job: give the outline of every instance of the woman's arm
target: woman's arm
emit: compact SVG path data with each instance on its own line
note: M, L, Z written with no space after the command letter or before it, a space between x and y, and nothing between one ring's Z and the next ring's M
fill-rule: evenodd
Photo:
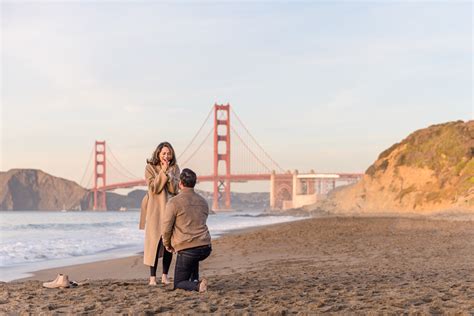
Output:
M139 228L140 230L144 230L145 228L146 217L147 213L147 211L148 197L149 199L148 192L147 192L143 199L142 198L141 207L140 217Z
M176 195L178 193L179 189L179 182L180 170L178 165L175 165L170 171L168 177L167 188L169 193Z
M158 194L162 191L166 184L168 180L167 176L161 169L158 175L151 164L147 164L145 172L145 177L148 187L149 191L154 192L152 193Z

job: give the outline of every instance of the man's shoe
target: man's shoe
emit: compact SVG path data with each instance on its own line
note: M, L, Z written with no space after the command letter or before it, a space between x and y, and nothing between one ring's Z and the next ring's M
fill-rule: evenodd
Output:
M205 292L207 291L207 287L208 283L207 279L202 279L199 285L199 292Z

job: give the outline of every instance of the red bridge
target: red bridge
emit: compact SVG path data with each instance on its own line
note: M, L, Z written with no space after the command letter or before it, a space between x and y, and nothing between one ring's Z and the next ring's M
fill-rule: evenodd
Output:
M311 203L317 197L325 194L339 183L351 183L359 180L363 174L353 173L314 173L300 174L296 171L292 172L283 170L262 148L229 105L219 105L215 104L199 129L185 149L177 158L181 168L187 167L193 169L198 175L198 182L213 182L213 210L231 210L231 182L264 181L270 181L270 207L275 208L285 208L298 207L306 203ZM130 188L138 186L146 186L145 180L134 175L121 164L104 141L96 141L94 149L94 160L93 185L91 189L94 194L94 210L107 210L106 192L122 188ZM109 183L107 178L109 166L120 175L119 179ZM213 113L213 123L207 133L202 133L210 119ZM212 154L212 167L201 162L210 160ZM236 122L240 132L231 125L231 119ZM205 159L200 159L202 155L206 155ZM111 159L107 157L110 153Z

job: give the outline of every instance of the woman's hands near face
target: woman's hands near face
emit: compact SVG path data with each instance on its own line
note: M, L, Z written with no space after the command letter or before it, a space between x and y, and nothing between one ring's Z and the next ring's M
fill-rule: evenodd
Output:
M165 147L163 147L159 154L160 164L161 168L166 172L169 166L170 162L170 161L172 158L172 154L169 148Z
M166 172L169 166L169 161L164 159L165 160L161 160L161 167L164 172Z

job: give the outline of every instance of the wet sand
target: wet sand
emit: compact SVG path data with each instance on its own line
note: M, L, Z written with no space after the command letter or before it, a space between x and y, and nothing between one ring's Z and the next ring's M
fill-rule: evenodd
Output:
M162 285L151 287L147 285L148 270L139 256L47 270L36 273L32 279L0 284L0 314L54 314L59 313L80 314L119 313L143 315L164 312L181 314L186 313L229 313L233 314L264 313L276 314L299 313L385 314L390 313L453 314L468 315L474 313L474 221L459 221L385 217L329 217L310 219L250 230L222 237L213 243L213 255L201 265L201 275L209 279L209 289L207 293L187 292ZM53 279L60 272L68 274L72 280L80 281L89 278L88 283L75 288L63 289L46 289L41 286L42 282Z

